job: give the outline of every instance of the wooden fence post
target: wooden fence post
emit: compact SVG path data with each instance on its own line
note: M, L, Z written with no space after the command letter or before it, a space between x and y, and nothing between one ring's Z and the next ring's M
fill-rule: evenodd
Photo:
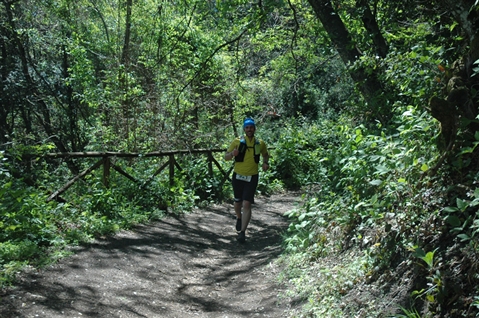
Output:
M169 157L169 180L170 186L173 186L174 184L174 173L175 161L174 154L170 154Z
M208 170L209 176L212 180L213 176L213 156L211 151L209 151L207 152L208 164Z
M103 177L102 181L104 186L107 188L109 187L110 169L110 157L106 156L104 156L103 159Z

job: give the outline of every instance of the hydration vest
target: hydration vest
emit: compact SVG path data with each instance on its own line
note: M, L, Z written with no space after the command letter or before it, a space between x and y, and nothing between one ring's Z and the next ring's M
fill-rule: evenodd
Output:
M254 148L254 159L255 163L259 163L260 157L260 152L261 150L260 143L256 137L255 139L255 143L253 147L248 147L245 139L243 135L240 138L240 144L238 148L239 154L235 157L235 161L238 162L243 162L246 153L248 148Z

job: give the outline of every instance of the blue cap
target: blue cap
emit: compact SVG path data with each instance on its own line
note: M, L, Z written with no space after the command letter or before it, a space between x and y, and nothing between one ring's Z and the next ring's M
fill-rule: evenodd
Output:
M255 123L253 119L251 118L246 118L244 121L243 128L247 127L245 126L249 126L251 125L255 127Z

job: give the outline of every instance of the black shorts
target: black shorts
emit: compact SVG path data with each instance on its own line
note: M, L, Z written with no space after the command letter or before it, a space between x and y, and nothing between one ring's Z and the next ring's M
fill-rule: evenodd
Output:
M254 203L254 197L258 183L259 178L258 174L252 176L251 181L249 182L238 180L236 178L236 173L233 173L232 183L233 187L234 195L234 202L240 202L244 200Z

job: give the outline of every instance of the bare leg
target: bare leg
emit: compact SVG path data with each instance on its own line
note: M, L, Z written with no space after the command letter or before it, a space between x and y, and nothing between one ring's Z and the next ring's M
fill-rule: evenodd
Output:
M246 231L246 227L247 228L251 218L251 202L245 200L244 202L243 200L243 212L242 223L242 227L241 231Z
M237 218L240 219L242 218L242 214L241 213L243 202L239 201L241 202L234 202L234 207L235 213Z

